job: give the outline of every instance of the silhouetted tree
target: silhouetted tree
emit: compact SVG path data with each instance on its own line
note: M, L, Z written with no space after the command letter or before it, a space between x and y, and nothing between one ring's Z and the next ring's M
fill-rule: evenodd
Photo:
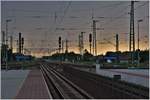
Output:
M86 48L84 51L83 58L85 61L88 61L94 56L88 52Z

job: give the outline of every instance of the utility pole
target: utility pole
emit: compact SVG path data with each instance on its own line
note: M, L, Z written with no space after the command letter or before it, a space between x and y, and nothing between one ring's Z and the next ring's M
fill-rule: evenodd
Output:
M119 38L117 33L116 36L116 47L117 59L117 63L119 63Z
M92 39L92 34L89 34L89 40L90 52L91 55L91 47L92 43L91 45Z
M93 55L95 55L96 57L97 53L97 44L96 41L97 43L96 38L96 20L93 20Z
M119 50L119 41L118 34L116 34L116 52L120 51Z
M135 40L134 33L135 35L134 30L134 1L131 1L131 5L130 18L130 33L129 46L129 50L131 54L131 63L133 64L134 63L134 59L135 47Z
M80 55L84 56L83 55L84 47L83 37L83 33L84 33L86 32L81 32L79 35L79 47Z

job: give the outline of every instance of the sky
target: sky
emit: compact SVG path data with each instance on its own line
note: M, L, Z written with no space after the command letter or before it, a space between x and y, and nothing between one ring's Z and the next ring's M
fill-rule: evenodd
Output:
M97 37L97 48L98 54L103 54L108 51L115 51L115 45L114 47L115 41L115 35L119 33L119 50L124 51L130 50L129 49L130 15L129 16L130 8L130 1L1 1L1 19L2 23L1 30L5 32L6 26L6 20L11 18L11 22L8 23L8 30L9 36L12 35L14 40L13 41L13 51L16 52L17 45L16 41L18 38L18 33L21 32L25 40L24 48L30 50L32 55L37 56L44 56L52 54L54 50L58 48L58 37L61 36L63 40L68 40L69 51L73 51L79 54L78 40L78 36L81 32L85 32L84 35L84 49L87 49L89 52L89 44L88 39L90 33L92 33L92 20L97 20L96 27L102 29L96 31ZM137 20L141 19L143 20L140 24L140 49L148 49L149 25L149 1L140 1L135 3L135 31L136 49L137 47ZM112 43L112 44L107 42L106 39Z

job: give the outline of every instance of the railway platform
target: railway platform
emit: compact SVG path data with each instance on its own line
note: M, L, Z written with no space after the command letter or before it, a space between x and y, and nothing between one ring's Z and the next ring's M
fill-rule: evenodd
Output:
M22 85L28 74L29 74L30 70L1 70L1 99L13 99L16 95L17 92Z
M31 70L28 75L20 89L18 91L17 96L16 94L15 99L50 99L52 98L50 92L49 94L48 88L45 81L43 76L42 75L41 71L36 69L37 70Z
M100 69L96 69L92 68L94 69L88 68L76 68L76 69L85 71L93 73L104 76L108 77L113 78L114 75L121 75L121 80L124 81L129 82L127 83L132 83L134 84L143 86L149 88L149 69L102 69L98 68Z

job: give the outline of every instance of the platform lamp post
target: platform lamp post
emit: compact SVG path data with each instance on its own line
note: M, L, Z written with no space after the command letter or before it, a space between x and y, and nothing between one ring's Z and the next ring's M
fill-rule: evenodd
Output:
M5 57L6 63L6 71L8 68L8 22L11 22L11 19L7 19L6 22L6 59Z
M140 54L139 44L139 40L140 42L139 37L139 23L143 21L144 20L140 19L137 21L138 27L138 33L137 42L138 54L137 52L138 56L138 67L140 63L140 57L139 52Z

